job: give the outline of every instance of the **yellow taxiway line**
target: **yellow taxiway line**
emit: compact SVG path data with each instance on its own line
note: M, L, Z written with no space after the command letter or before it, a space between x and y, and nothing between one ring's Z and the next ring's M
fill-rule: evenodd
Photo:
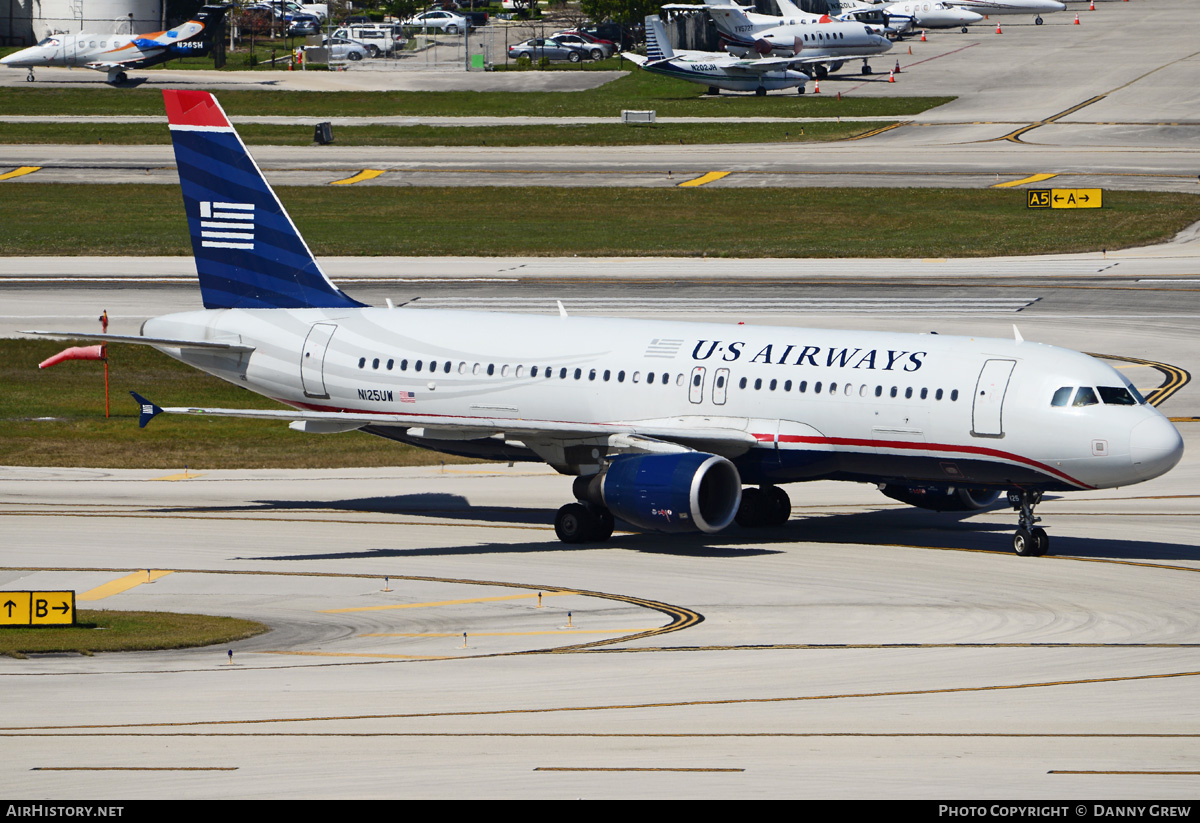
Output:
M349 178L331 182L330 185L349 185L376 178L385 173L385 170L364 169L357 174Z
M526 594L452 600L423 603L397 604L324 610L319 612L332 614L400 609L420 608L488 602L507 601L538 597L537 593ZM565 591L556 591L554 592L543 592L542 596L546 597L576 594L575 592Z
M705 185L728 176L732 172L726 171L719 171L715 172L709 172L698 178L678 184L678 187L696 187Z
M1057 173L1039 173L1022 179L996 184L990 188L1009 188L1031 183L1037 183L1058 176Z
M6 180L26 175L40 170L43 167L31 166L25 166L17 168L13 171L1 174L0 175L0 180Z
M78 596L77 601L97 601L127 591L141 584L152 582L173 572L166 570L148 570L144 572L136 572L92 589Z

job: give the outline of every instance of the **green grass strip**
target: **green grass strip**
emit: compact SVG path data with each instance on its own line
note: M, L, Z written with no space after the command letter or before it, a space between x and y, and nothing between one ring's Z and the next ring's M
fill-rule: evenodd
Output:
M908 116L951 101L953 97L886 98L845 96L840 101L834 93L818 95L705 96L705 86L639 71L626 74L593 90L569 92L507 92L489 91L401 92L312 92L268 90L222 90L214 92L228 115L332 116L598 116L618 118L622 109L654 109L660 116L769 117ZM55 89L14 87L0 88L0 112L25 115L164 115L163 96L157 88L113 88L99 82L96 88Z
M73 652L88 655L98 652L143 651L199 647L242 640L268 631L269 627L257 622L226 617L191 614L134 611L78 610L76 626L0 627L0 655L21 658L28 654Z
M720 184L688 189L666 187L666 169L645 171L647 188L595 188L496 186L415 187L376 185L277 188L278 193L316 255L643 256L799 257L968 257L1076 252L1141 245L1165 240L1200 218L1200 197L1180 193L1107 191L1103 210L1028 210L1021 190L917 189L719 188ZM191 255L191 247L177 186L147 184L103 185L37 184L34 175L10 181L11 195L0 198L0 255ZM463 182L515 183L521 174L493 175L462 171ZM62 220L64 204L70 204L71 220ZM332 170L330 181L353 172ZM403 171L387 173L403 183Z

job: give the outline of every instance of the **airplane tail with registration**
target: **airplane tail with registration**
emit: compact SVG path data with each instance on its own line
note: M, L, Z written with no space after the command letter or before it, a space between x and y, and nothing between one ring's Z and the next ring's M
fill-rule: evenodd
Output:
M186 90L163 90L203 302L206 309L253 308L338 308L363 306L336 287L325 274L215 98L209 92Z

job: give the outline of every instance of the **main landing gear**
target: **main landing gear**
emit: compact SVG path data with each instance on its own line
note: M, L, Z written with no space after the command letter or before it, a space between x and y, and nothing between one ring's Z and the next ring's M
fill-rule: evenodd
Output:
M568 543L602 542L610 538L614 528L614 517L608 509L588 503L577 502L565 505L558 510L555 519L555 531L561 542Z
M1019 512L1018 521L1018 528L1013 538L1013 548L1018 556L1043 556L1049 551L1049 537L1044 529L1033 525L1042 519L1033 514L1034 507L1041 501L1042 491L1022 491L1008 492L1008 500L1013 509Z
M735 520L740 526L750 528L766 526L779 526L787 522L791 514L791 504L789 495L779 486L765 485L758 488L748 487L743 489L741 502Z

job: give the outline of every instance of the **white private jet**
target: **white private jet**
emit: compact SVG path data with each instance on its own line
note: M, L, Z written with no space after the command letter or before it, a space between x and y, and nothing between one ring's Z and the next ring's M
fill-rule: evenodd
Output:
M736 91L755 91L757 95L765 95L768 90L798 88L801 95L810 77L802 72L789 70L792 65L804 61L798 58L776 58L772 57L744 58L717 52L674 50L671 46L660 18L656 14L645 17L646 45L646 57L630 52L621 53L622 58L641 66L644 70L709 86L710 93L719 93L720 89Z
M664 6L665 11L705 9L716 26L726 51L741 56L752 53L764 56L801 57L800 63L811 67L815 76L822 79L830 72L839 69L847 59L863 59L862 74L872 74L868 58L888 51L893 45L879 28L856 23L836 21L826 15L809 14L783 0L780 4L785 13L782 17L749 12L737 5L696 5L676 4Z
M868 23L880 18L889 29L899 35L913 30L959 28L966 34L968 27L983 20L982 14L961 7L950 0L903 0L887 3L872 3L865 0L830 0L831 13L838 19Z
M203 90L164 90L204 309L151 318L135 336L38 332L33 334L149 345L187 364L287 405L290 409L161 408L140 397L142 426L159 412L274 419L306 433L363 432L468 457L545 462L575 479L573 501L557 511L555 531L565 543L608 540L616 518L648 531L716 533L736 521L745 526L782 524L792 506L782 484L823 478L874 483L893 498L931 509L977 510L1006 492L1020 515L1013 545L1019 555L1044 555L1050 543L1033 512L1043 493L1126 486L1161 475L1178 463L1184 450L1179 432L1112 367L1083 353L1022 340L877 332L568 316L564 310L545 316L366 306L343 293L325 275L216 100Z
M194 19L167 31L142 34L55 34L45 38L37 44L0 59L2 65L28 69L27 81L34 81L34 69L42 67L84 67L106 73L108 83L124 83L127 79L126 71L146 67L184 56L204 56L211 50L211 30L221 21L228 5L203 6Z
M1057 0L953 0L954 4L966 10L973 11L986 16L997 15L1036 15L1035 24L1042 25L1044 21L1041 14L1065 11L1066 7L1064 3Z

